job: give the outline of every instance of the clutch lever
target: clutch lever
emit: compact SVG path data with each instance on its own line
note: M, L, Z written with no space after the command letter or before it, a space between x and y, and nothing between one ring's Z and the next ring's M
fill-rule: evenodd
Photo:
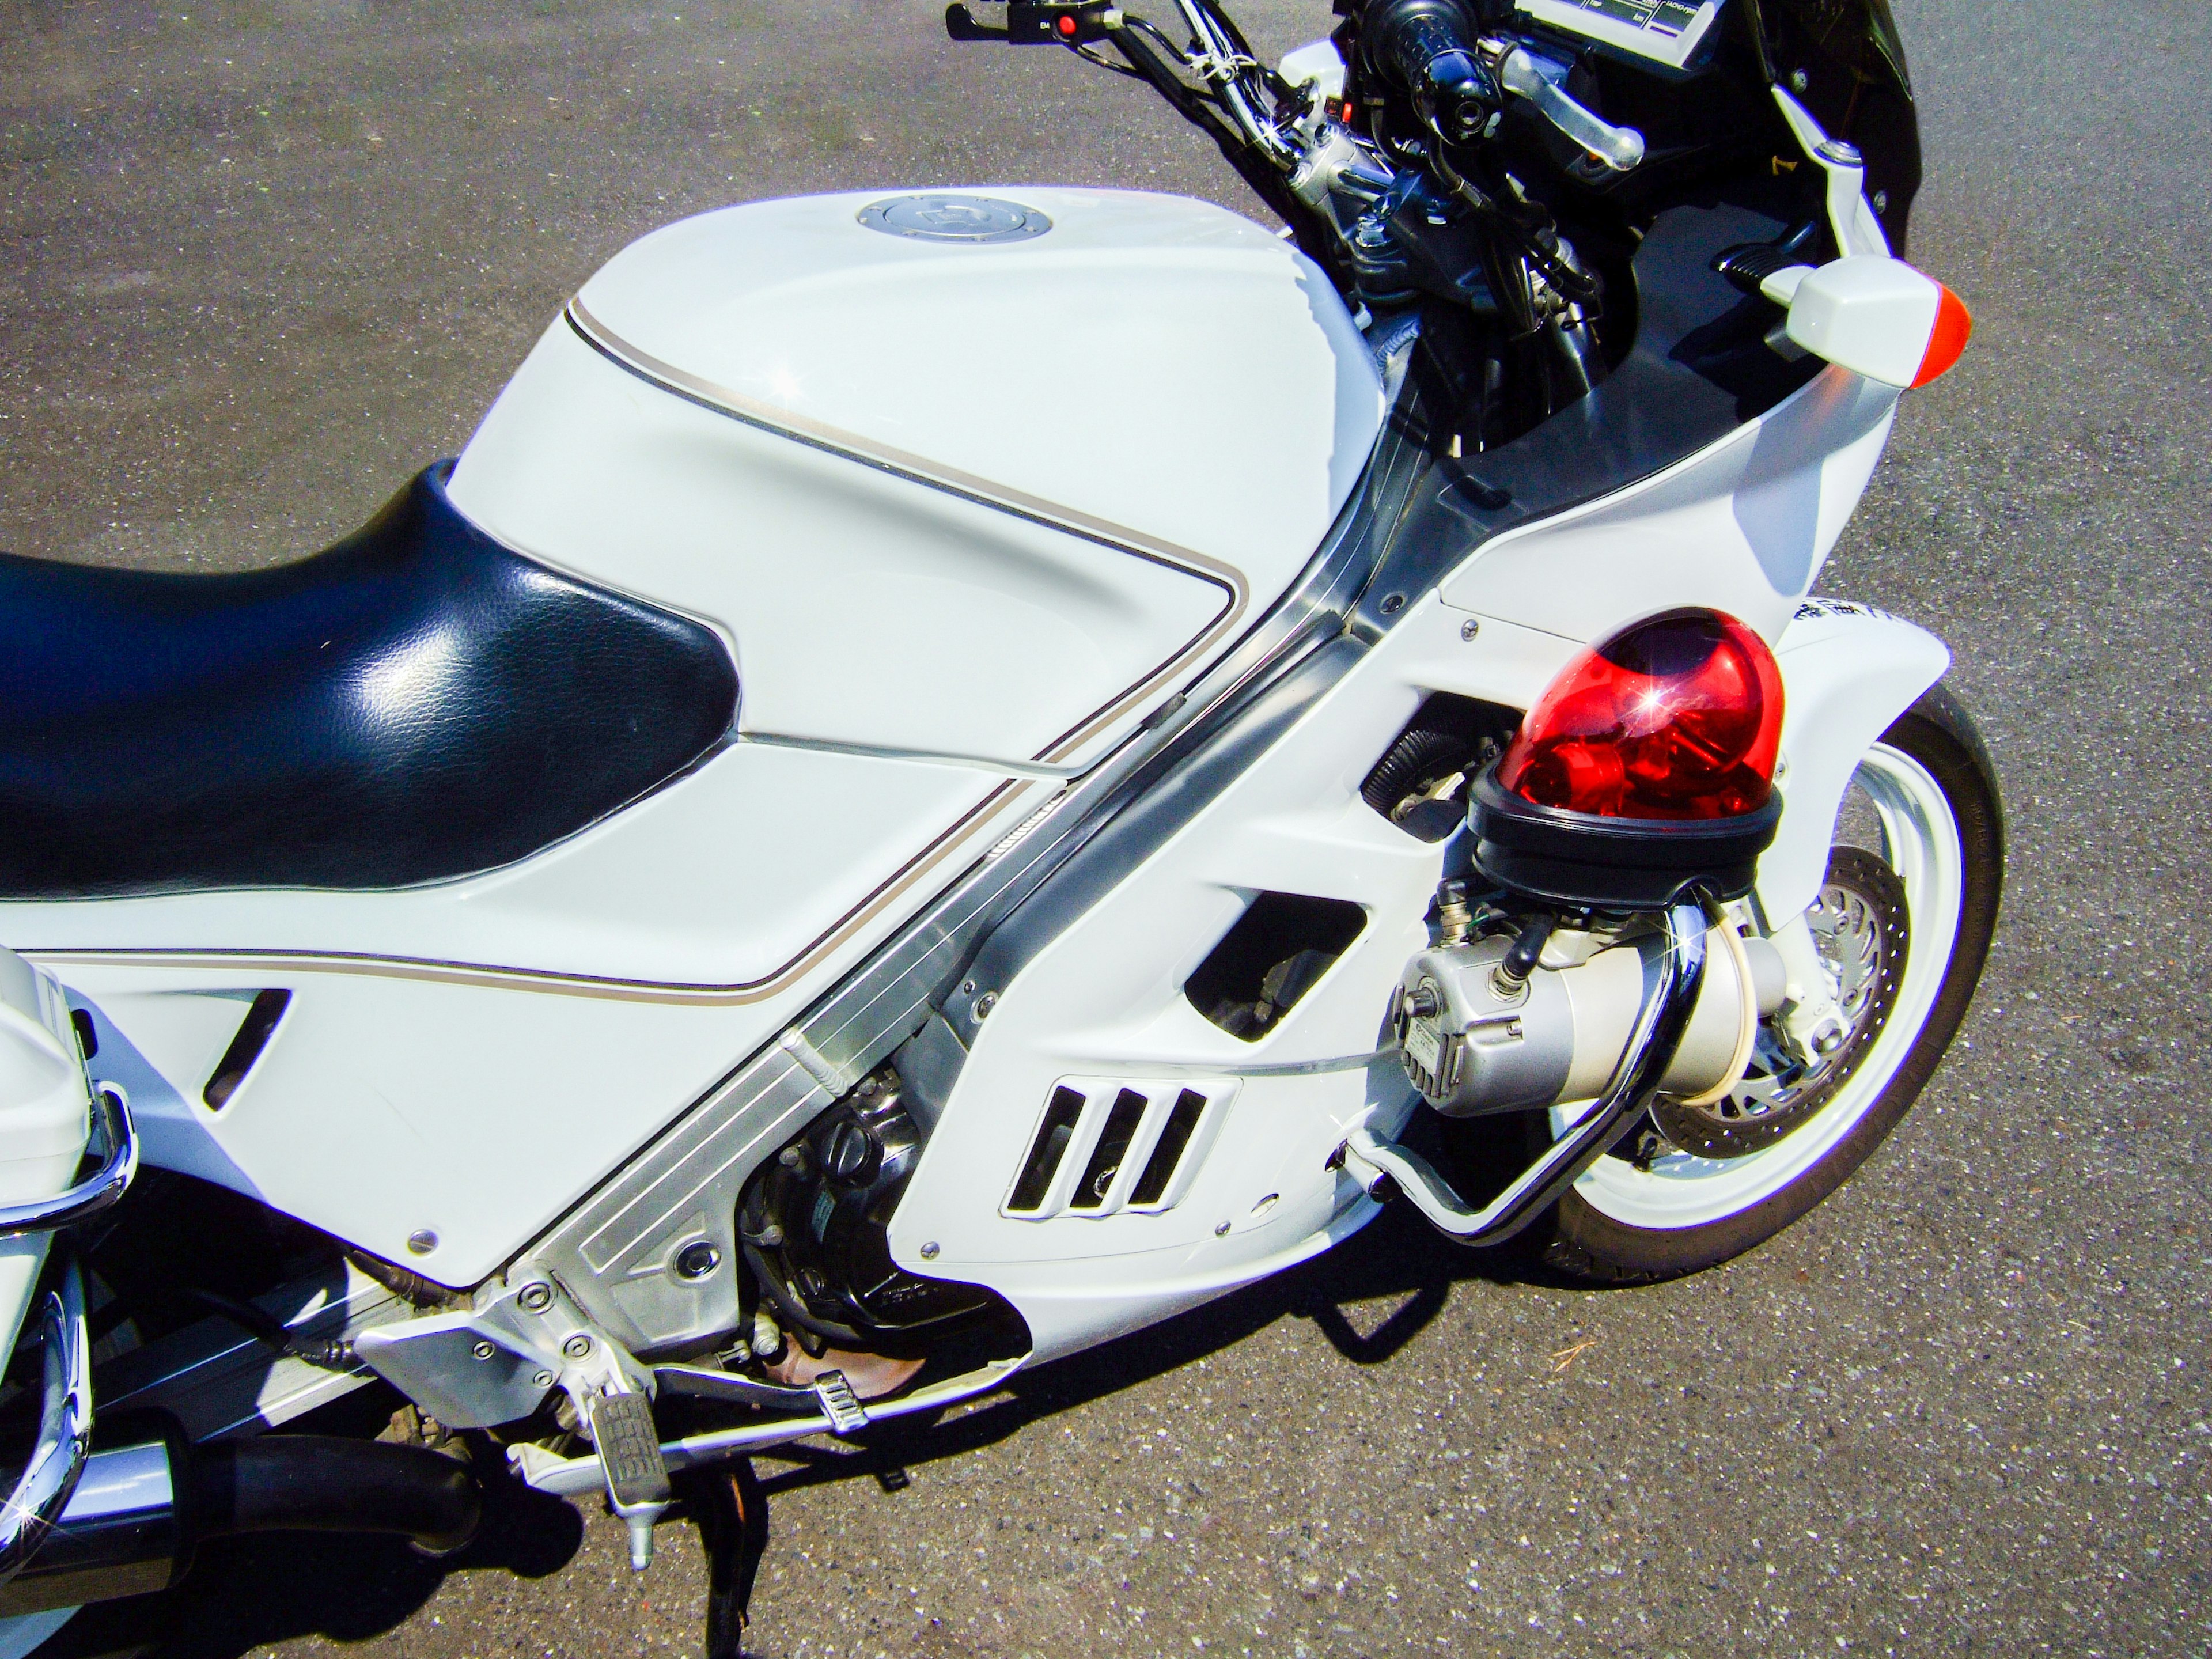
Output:
M968 7L958 0L955 0L945 8L944 18L947 36L954 42L1006 41L1011 38L1007 28L989 27L980 22Z
M1495 70L1499 83L1507 93L1528 100L1553 125L1614 173L1626 173L1644 159L1646 146L1643 135L1632 128L1613 126L1571 97L1547 76L1536 58L1522 47L1515 45L1497 61Z

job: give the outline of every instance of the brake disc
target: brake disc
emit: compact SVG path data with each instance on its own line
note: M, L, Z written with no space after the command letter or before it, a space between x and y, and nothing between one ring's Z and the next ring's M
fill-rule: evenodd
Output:
M1773 1145L1816 1115L1848 1081L1885 1027L1904 975L1911 937L1904 884L1887 863L1863 848L1833 848L1826 881L1806 918L1846 1026L1839 1042L1808 1061L1798 1056L1772 1019L1762 1023L1747 1074L1734 1091L1709 1105L1689 1107L1661 1097L1650 1114L1663 1137L1682 1152L1715 1159L1739 1158Z

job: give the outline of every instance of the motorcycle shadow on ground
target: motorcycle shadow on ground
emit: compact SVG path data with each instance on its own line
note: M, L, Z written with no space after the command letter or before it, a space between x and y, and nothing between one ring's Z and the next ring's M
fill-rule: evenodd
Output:
M1310 1262L1147 1331L1141 1340L1117 1342L1012 1378L1000 1394L949 1419L893 1419L837 1444L785 1446L757 1460L767 1497L836 1481L873 1477L890 1492L907 1485L910 1472L1007 1440L1032 1425L1191 1364L1286 1318L1309 1320L1341 1357L1358 1366L1387 1363L1438 1316L1460 1281L1524 1282L1545 1278L1525 1247L1474 1251L1438 1249L1436 1237L1408 1206L1397 1203L1353 1237ZM313 1635L343 1642L368 1639L399 1626L421 1610L452 1572L544 1577L567 1566L581 1543L586 1522L577 1506L487 1469L484 1521L477 1540L458 1559L432 1562L386 1536L287 1534L224 1540L204 1547L192 1575L175 1591L87 1608L38 1651L34 1659L242 1659L258 1647ZM369 1432L399 1399L380 1387L362 1391L332 1409L359 1420L346 1426L319 1413L313 1428ZM1495 1173L1486 1155L1451 1171L1464 1193L1480 1202L1511 1172ZM684 1547L680 1535L669 1536L663 1549ZM1376 1304L1392 1304L1370 1323Z

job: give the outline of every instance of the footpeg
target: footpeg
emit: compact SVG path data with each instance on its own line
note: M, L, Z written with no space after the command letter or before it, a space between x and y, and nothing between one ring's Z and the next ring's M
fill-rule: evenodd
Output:
M613 1509L629 1526L632 1568L641 1571L651 1563L653 1524L672 1499L670 1475L660 1449L649 1399L642 1394L626 1392L596 1396L590 1401L590 1425Z
M832 1431L842 1437L867 1425L869 1417L842 1371L830 1370L821 1373L812 1382L813 1392L831 1424Z

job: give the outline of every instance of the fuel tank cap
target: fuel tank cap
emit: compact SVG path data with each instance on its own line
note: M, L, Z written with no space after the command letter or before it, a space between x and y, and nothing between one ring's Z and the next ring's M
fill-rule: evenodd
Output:
M862 207L857 216L861 225L883 233L912 239L971 244L988 244L1026 240L1046 234L1053 222L1042 212L1002 199L971 194L925 193L886 198Z

